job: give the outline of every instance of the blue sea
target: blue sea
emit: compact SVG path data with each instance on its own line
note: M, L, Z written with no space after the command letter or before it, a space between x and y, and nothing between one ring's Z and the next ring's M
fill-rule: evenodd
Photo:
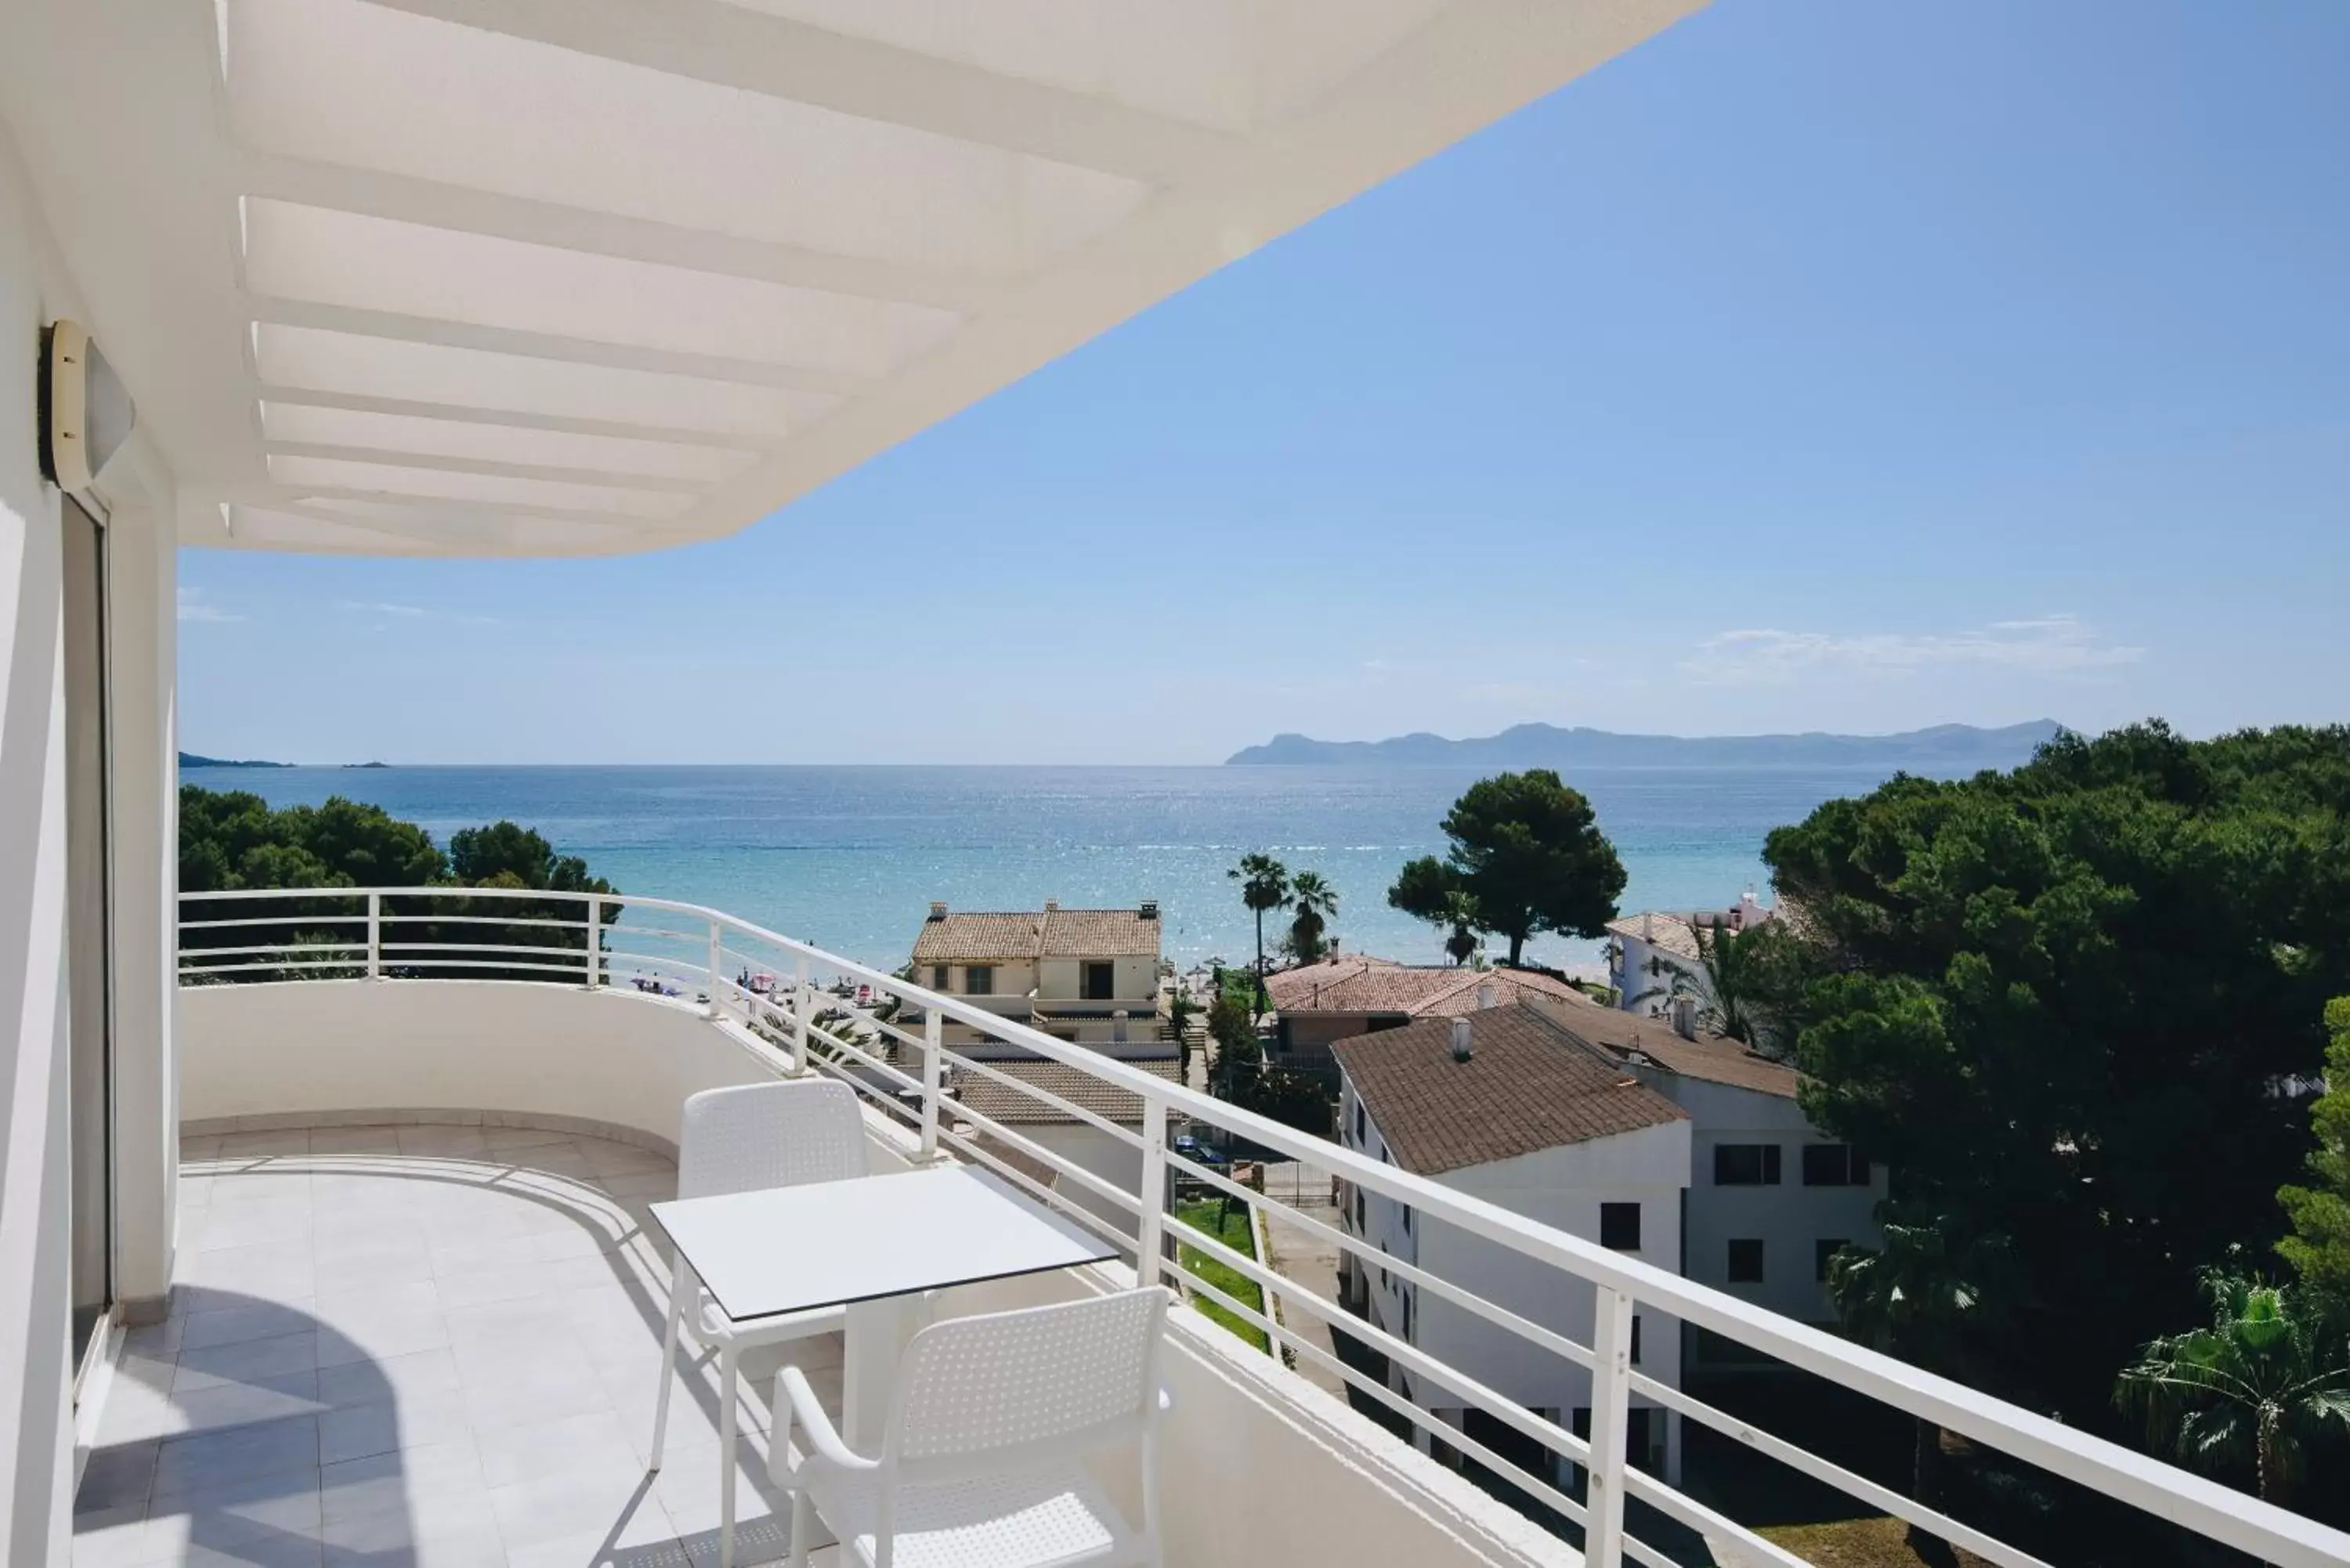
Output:
M1340 894L1335 930L1345 947L1413 961L1441 961L1439 933L1387 908L1384 893L1403 861L1444 849L1440 819L1478 770L1291 767L447 766L384 768L185 769L183 783L257 793L275 806L347 795L422 825L442 844L452 831L506 817L536 829L624 891L708 905L879 967L903 964L931 899L963 909L1037 909L1046 898L1072 906L1116 907L1156 898L1163 909L1166 954L1181 967L1217 956L1237 963L1253 951L1252 922L1226 870L1251 850L1322 873ZM1628 871L1625 909L1725 906L1751 886L1770 898L1759 851L1770 828L1799 820L1822 801L1874 788L1883 769L1584 769L1568 781L1587 794ZM1596 943L1545 938L1528 955L1547 964L1591 963Z

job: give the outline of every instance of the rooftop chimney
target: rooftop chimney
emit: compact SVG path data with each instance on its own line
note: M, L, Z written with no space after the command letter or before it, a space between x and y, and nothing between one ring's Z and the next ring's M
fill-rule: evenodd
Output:
M1156 921L1159 917L1159 907L1157 899L1145 899L1139 906L1139 918L1144 920Z
M1466 1016L1458 1016L1451 1019L1451 1048L1453 1060L1460 1063L1469 1062L1472 1055L1471 1034L1471 1020Z
M1476 989L1476 996L1477 1005L1480 1010L1490 1009L1498 1003L1498 993L1493 984L1489 981L1480 983Z
M930 905L929 919L934 921L944 920L948 912L948 906L944 901L932 900Z
M1048 898L1044 901L1044 910L1047 913L1057 912L1059 906L1056 899Z

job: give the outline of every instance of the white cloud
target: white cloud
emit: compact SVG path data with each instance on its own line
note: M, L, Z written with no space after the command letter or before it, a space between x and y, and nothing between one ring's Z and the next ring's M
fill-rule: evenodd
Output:
M406 604L343 600L338 602L338 607L347 611L381 615L407 620L434 620L470 625L500 625L494 618L461 614Z
M2074 615L2063 614L1991 623L1985 627L1950 633L1885 633L1846 635L1765 628L1732 630L1704 640L1679 669L1701 685L1788 684L1814 674L1846 674L1882 679L1902 679L1926 670L1971 667L2047 676L2085 678L2143 659L2146 649L2109 641Z
M243 616L231 613L210 602L200 587L180 587L176 593L176 618L182 623L231 623L244 620Z

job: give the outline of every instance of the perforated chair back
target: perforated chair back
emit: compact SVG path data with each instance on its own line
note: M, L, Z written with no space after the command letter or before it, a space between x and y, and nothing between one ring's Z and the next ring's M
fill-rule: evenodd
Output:
M868 1175L866 1136L855 1090L835 1079L774 1082L702 1091L684 1102L679 1147L678 1197L685 1199Z
M1158 1409L1159 1360L1169 1292L1150 1287L1079 1302L946 1321L916 1334L904 1355L884 1446L884 1462L906 1481L963 1477L1080 1453L1146 1429Z

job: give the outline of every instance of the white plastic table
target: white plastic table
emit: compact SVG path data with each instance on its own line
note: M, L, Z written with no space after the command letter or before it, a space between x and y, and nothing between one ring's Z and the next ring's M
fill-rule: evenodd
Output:
M924 1292L1103 1262L1118 1255L1102 1239L1021 1194L993 1173L962 1165L658 1203L650 1211L727 1315L740 1322L833 1305L847 1306L844 1355L843 1434L851 1444L878 1444L886 1420L889 1388L903 1345L920 1325L919 1299Z

